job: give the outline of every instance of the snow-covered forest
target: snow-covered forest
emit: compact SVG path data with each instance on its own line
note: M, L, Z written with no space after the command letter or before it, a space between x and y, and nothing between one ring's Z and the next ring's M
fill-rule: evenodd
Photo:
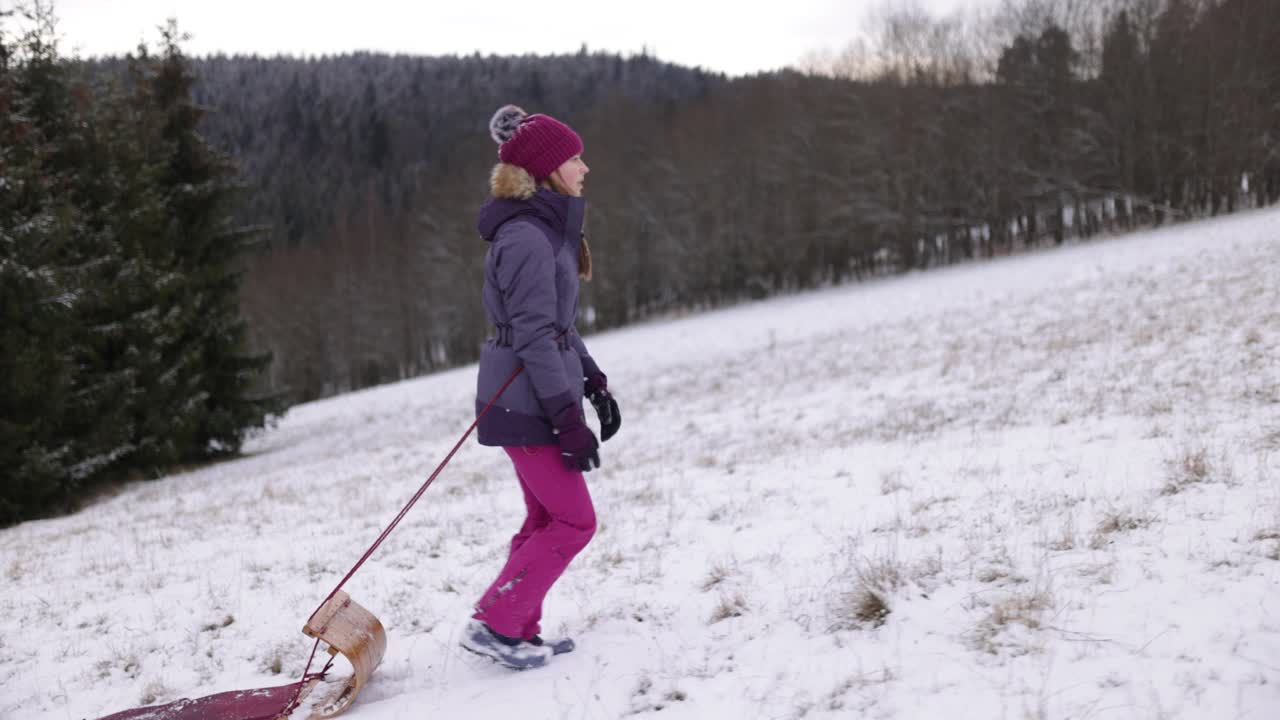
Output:
M457 647L459 632L521 520L521 495L502 451L468 444L346 590L384 622L390 639L384 663L347 716L352 720L415 718L886 718L1166 720L1270 720L1280 715L1280 363L1280 211L1267 209L989 262L890 278L589 336L626 418L590 479L599 532L548 597L544 629L576 638L578 649L540 670L514 674ZM300 626L472 421L474 366L294 407L277 428L251 441L240 459L140 483L78 514L0 530L0 719L24 720L91 718L148 703L296 680L311 646Z
M259 349L273 351L268 385L302 401L473 360L487 330L473 286L483 255L472 211L484 199L495 150L484 126L494 109L509 102L564 118L581 131L592 168L588 232L597 261L596 279L585 288L583 328L605 329L652 317L905 270L934 267L1129 229L1269 204L1280 198L1280 51L1280 6L1270 0L1093 0L1086 2L1016 2L991 15L941 19L910 12L890 15L865 43L811 58L801 70L733 79L656 60L589 51L561 57L417 57L368 54L310 59L219 57L195 61L199 102L217 110L207 118L209 137L241 158L253 188L242 220L270 226L268 247L252 261L245 288L245 308Z

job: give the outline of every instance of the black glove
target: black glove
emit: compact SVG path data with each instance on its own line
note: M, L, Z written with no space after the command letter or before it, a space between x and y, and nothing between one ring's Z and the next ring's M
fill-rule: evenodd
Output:
M586 396L597 413L601 428L601 441L607 441L616 434L621 424L621 417L619 407L616 401L607 389L607 377L597 372L589 376L586 380L585 388Z

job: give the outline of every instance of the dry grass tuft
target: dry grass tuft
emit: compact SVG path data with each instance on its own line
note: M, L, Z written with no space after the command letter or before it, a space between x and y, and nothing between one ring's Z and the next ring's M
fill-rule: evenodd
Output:
M939 554L928 556L914 564L910 570L910 576L913 581L919 582L932 579L941 573L943 569L941 554L941 550L939 548Z
M152 680L144 687L139 699L141 705L145 706L154 704L160 700L169 696L170 691L162 681L158 680Z
M1165 464L1167 473L1165 484L1160 488L1160 494L1166 496L1178 494L1195 485L1212 481L1218 474L1218 469L1210 458L1208 449L1202 446L1185 449L1173 458L1166 460Z
M950 495L942 496L931 496L927 498L913 502L911 508L912 514L921 514L927 512L936 505L953 502L958 498Z
M1264 548L1262 555L1271 560L1280 561L1280 524L1278 526L1256 532L1251 539L1255 542L1262 544Z
M631 708L625 715L642 715L661 711L669 704L677 702L685 702L688 698L688 694L678 688L673 688L657 697L652 679L646 675L641 677L632 693Z
M1038 616L1040 612L1051 607L1051 599L1047 593L1041 592L1027 594L1015 594L1005 600L993 606L990 618L993 623L1001 626L1016 623L1032 629L1039 629L1041 625Z
M877 425L876 429L880 440L893 441L903 438L930 437L953 421L948 412L932 400L915 402L907 401L896 404L885 415Z
M700 587L702 592L707 592L723 583L733 572L726 564L718 563L712 566Z
M882 626L892 610L889 600L893 593L905 584L908 573L901 563L892 557L865 562L855 569L856 583L853 589L841 594L833 605L832 612L834 616L830 629L837 630L855 629Z
M1136 514L1123 510L1113 510L1105 513L1096 528L1096 532L1108 534L1125 531L1130 531L1145 528L1151 525L1154 519L1150 515Z
M229 626L235 622L235 617L227 613L222 620L216 622L204 624L201 628L201 632L212 632Z
M137 679L142 672L142 665L136 653L129 651L114 650L110 658L97 661L94 665L98 678L105 679L112 677L117 670L125 677L129 679Z
M883 592L873 588L863 587L855 591L849 599L849 608L854 619L861 625L867 625L877 627L883 624L891 611Z
M1104 512L1093 533L1088 546L1095 551L1112 543L1114 534L1142 529L1148 527L1154 522L1155 518L1147 514L1134 512L1124 509L1111 509Z
M1267 429L1254 443L1257 449L1265 451L1272 450L1280 450L1280 426L1276 426Z
M596 565L602 569L607 570L621 566L627 560L620 549L615 548L597 555Z
M888 495L908 488L903 481L903 472L899 469L894 470L882 473L880 477L880 490L882 495Z
M732 596L722 596L719 603L713 611L709 622L712 624L731 618L740 617L747 611L748 607L744 597L740 593L736 593Z
M1051 550L1061 552L1070 551L1076 547L1076 542L1075 519L1074 512L1069 511L1064 518L1059 532L1058 537L1049 539L1046 543L1046 547Z
M265 656L259 666L260 669L273 675L278 675L283 672L284 664L284 653L280 648L276 648Z
M1015 585L1026 583L1027 579L1016 571L1011 560L1007 555L1007 551L1002 549L998 554L988 559L985 565L975 571L973 576L977 581L988 584L998 583Z
M879 685L884 685L897 679L897 674L887 667L880 671L850 676L836 686L827 696L826 709L833 711L845 710L847 711L855 709L846 705L845 696L850 692L856 690L862 690Z
M627 497L631 504L641 507L654 507L661 504L665 500L665 495L660 487L653 481L649 481L646 485L628 494Z
M1007 630L1015 628L1024 628L1028 630L1039 630L1042 626L1042 614L1053 607L1053 597L1044 589L1023 593L1014 593L990 605L988 613L977 625L971 636L972 643L975 649L992 654L999 654L1002 650L1011 651L1015 654L1024 654L1030 650L1025 643L1019 643L1003 637Z
M13 559L6 569L5 576L8 581L15 584L22 579L26 572L24 567L18 559Z

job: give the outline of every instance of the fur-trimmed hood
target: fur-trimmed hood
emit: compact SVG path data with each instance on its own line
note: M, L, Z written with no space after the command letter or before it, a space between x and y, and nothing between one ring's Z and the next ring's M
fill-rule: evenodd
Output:
M564 195L538 186L529 173L513 165L498 164L491 175L491 189L494 196L482 205L477 222L477 230L486 241L493 242L500 227L518 217L534 220L547 231L548 238L556 252L568 238L576 244L581 236L585 207L584 198Z
M492 196L496 198L527 200L535 194L538 188L537 182L529 172L518 166L507 163L498 163L493 169L490 176L490 187Z

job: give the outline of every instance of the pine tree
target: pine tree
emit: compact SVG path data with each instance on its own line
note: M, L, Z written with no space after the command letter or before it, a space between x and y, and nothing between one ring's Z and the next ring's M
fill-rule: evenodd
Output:
M0 525L67 508L100 480L140 471L150 474L172 463L197 460L238 450L248 430L265 424L275 400L251 398L251 385L269 357L246 354L245 325L239 318L239 258L253 234L231 224L239 193L231 160L206 144L197 131L202 111L191 102L191 77L172 26L164 33L162 54L154 58L141 49L123 83L82 73L57 55L51 12L39 4L24 18L31 27L14 41L0 28L0 300Z
M93 155L86 114L90 94L71 77L55 46L51 12L38 4L23 17L29 27L16 41L5 41L0 84L0 146L3 150L0 175L7 191L0 194L0 285L5 317L0 365L5 370L0 419L0 462L5 470L0 499L0 522L9 522L70 500L86 480L126 452L128 433L114 411L131 380L130 373L102 374L95 362L94 338L101 332L93 311L110 283L103 273L116 255L101 243L108 228L85 221L86 181L95 175L87 164Z
M155 319L155 350L160 372L149 379L146 400L138 407L138 425L152 461L164 463L191 460L237 451L249 429L262 426L276 404L272 398L251 398L254 377L270 362L270 356L247 354L246 326L239 316L240 255L254 242L256 231L233 225L232 218L240 191L231 159L208 144L198 130L204 111L192 102L193 75L178 43L183 39L172 21L162 32L162 47L158 57L140 56L135 63L136 100L158 119L159 142L153 142L151 162L157 176L165 221L148 252L166 271L159 290L162 310Z
M22 92L26 63L15 56L18 49L0 32L0 349L0 485L0 525L10 523L58 494L68 449L59 439L57 431L71 385L73 369L58 349L65 346L71 332L71 321L54 259L67 234L62 215L51 203L41 158L47 148L41 129L34 125L27 97Z

